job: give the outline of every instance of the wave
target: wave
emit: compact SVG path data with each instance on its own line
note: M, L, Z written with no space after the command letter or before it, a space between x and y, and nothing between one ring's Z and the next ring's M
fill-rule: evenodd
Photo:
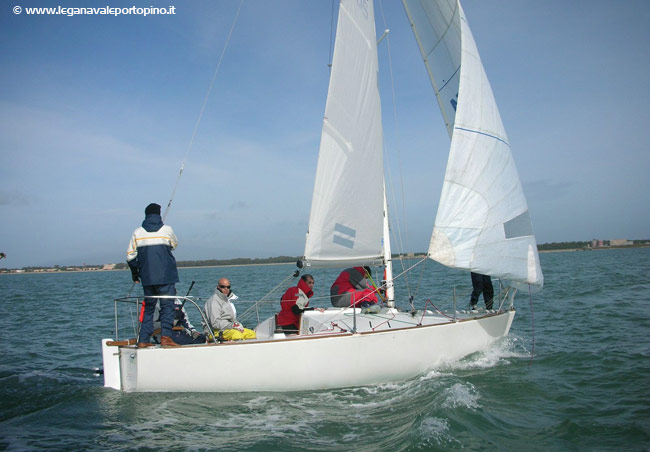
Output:
M531 358L531 353L527 350L524 338L511 334L493 343L487 350L474 353L458 361L447 363L441 367L442 370L453 373L459 370L491 369L498 366L510 364L512 358L516 359Z

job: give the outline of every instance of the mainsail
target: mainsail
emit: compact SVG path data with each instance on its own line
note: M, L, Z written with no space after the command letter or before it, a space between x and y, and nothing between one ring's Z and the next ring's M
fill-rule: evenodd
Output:
M384 189L381 107L378 86L378 68L373 3L367 0L343 0L340 4L334 53L320 146L318 163L304 255L306 264L319 266L357 264L381 262L383 229L382 220Z
M511 152L509 142L475 43L458 0L402 0L408 15L451 138L451 147L442 192L429 249L429 256L444 265L489 275L510 281L516 285L525 284L542 287L543 279L536 244L525 198Z

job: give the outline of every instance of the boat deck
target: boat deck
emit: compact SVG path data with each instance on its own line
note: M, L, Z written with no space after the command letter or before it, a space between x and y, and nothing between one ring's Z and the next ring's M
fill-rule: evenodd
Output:
M467 320L494 314L497 311L457 311L455 315L450 312L418 311L411 313L389 308L382 308L376 312L371 312L367 309L359 308L352 309L330 308L323 312L317 311L308 311L303 314L299 335L287 335L276 331L274 318L267 319L256 326L257 340L267 340L346 333L360 333L393 330L428 325L444 324Z

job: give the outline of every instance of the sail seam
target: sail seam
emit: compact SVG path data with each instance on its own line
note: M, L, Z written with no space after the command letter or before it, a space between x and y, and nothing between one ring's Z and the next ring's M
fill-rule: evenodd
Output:
M363 29L355 19L351 13L341 4L340 10L344 12L349 21L354 27L359 34L364 40L367 47L371 50L372 46L369 37L365 34Z
M477 130L469 129L461 127L455 127L455 129L461 130L482 135L493 138L503 143L510 148L510 146L508 142L507 142L503 139L497 136L483 132Z
M445 83L440 87L439 91L442 91L454 78L456 74L457 74L461 67L459 66Z
M443 41L445 41L446 36L452 26L454 21L454 17L455 17L458 11L458 4L457 1L454 10L450 17L450 21L446 24L446 28L441 34L439 39L435 42L431 48L426 54L425 61L428 61L429 57ZM434 29L434 25L429 14L426 14L427 20L430 26ZM459 15L461 19L463 17Z

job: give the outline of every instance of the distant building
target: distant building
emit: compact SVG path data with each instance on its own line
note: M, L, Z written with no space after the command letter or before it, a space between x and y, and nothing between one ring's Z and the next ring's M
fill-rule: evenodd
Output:
M104 264L102 268L102 270L113 270L116 265L117 264Z
M614 240L610 240L610 246L624 246L631 245L634 243L625 239L612 239Z

